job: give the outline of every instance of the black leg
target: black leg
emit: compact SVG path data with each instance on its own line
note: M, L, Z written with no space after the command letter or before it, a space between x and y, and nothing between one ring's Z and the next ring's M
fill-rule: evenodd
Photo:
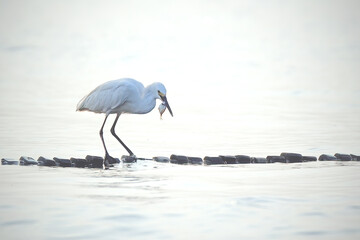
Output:
M107 114L103 123L99 133L103 144L104 150L105 148L105 154L108 155L109 155L104 141L103 134L103 129L105 124L108 117L108 116Z
M103 129L107 119L108 115L106 115L105 119L99 133L103 144L103 146L105 150L105 155L103 165L104 165L104 169L108 169L110 165L109 163L109 159L113 158L109 155L109 154L106 147L103 136Z
M114 137L118 140L127 151L128 152L130 156L134 156L133 152L128 148L116 134L115 131L115 127L117 122L120 115L121 114L117 114L116 118L111 129L111 132Z

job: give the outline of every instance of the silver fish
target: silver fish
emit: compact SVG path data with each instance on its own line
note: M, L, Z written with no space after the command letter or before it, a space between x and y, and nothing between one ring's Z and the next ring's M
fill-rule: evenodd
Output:
M160 118L162 121L162 116L166 109L166 107L165 103L161 103L158 108L160 114Z

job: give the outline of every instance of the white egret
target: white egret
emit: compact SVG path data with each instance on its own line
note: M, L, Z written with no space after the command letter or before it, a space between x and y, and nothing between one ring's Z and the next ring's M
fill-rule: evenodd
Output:
M127 151L129 155L135 157L133 153L115 133L115 127L119 117L122 113L139 114L145 114L153 110L156 104L156 99L160 99L162 103L169 111L173 117L173 114L166 97L166 88L162 83L156 82L151 84L145 88L143 84L133 79L127 78L115 80L106 82L100 85L80 100L80 101L77 105L77 111L89 111L97 113L105 113L105 119L99 132L105 151L104 165L108 166L109 159L112 159L107 150L103 136L103 129L107 119L110 114L116 114L115 120L111 128L111 133L121 144Z

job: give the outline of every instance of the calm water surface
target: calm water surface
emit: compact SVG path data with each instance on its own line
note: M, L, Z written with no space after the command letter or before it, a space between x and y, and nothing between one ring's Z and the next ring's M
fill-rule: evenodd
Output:
M51 1L35 0L30 1L0 1L0 156L17 159L23 155L32 157L65 158L104 154L98 132L104 119L103 115L75 111L76 104L86 94L105 81L125 77L135 78L146 85L156 81L163 82L167 89L167 97L174 113L173 119L166 111L161 122L157 109L146 115L122 115L115 130L138 157L169 156L174 153L199 157L241 154L264 157L290 151L308 155L333 154L337 152L360 155L360 33L357 1L147 1ZM231 166L181 166L145 161L130 165L121 164L109 170L8 166L0 166L0 239L123 239L342 239L359 239L360 205L359 162L336 162ZM103 132L110 154L117 158L127 153L110 134L112 115Z
M223 166L210 167L202 166L181 166L143 161L132 165L121 164L108 171L88 169L79 169L9 166L1 166L0 230L4 239L20 239L24 237L40 239L124 239L236 239L240 238L261 239L275 238L280 239L358 239L360 235L358 224L360 220L360 180L358 176L360 164L356 162L327 162L317 163Z

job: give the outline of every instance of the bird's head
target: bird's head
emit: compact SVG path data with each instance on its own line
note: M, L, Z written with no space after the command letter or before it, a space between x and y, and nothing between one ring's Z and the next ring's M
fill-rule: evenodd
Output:
M156 98L161 100L166 107L169 111L171 115L172 117L173 115L173 114L169 104L167 100L166 94L166 90L165 86L161 83L155 83L157 92ZM163 113L165 110L164 108Z

